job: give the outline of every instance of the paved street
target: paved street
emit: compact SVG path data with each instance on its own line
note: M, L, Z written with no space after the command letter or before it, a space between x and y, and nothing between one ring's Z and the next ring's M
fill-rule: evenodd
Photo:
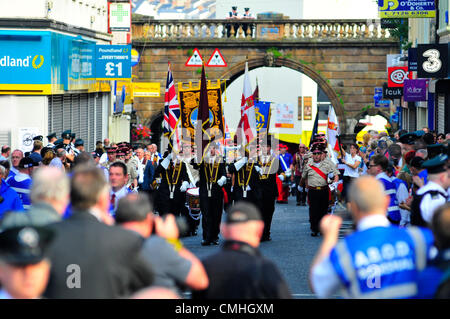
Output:
M263 254L276 263L288 283L294 298L315 298L308 286L308 274L310 265L315 254L321 242L322 237L310 237L308 209L308 206L295 206L295 197L289 197L289 204L276 204L276 208L273 220L271 233L272 241L268 242L263 242L260 247ZM207 256L215 252L219 246L211 246L203 247L200 245L201 239L201 226L197 237L187 237L182 240L186 247L200 258Z

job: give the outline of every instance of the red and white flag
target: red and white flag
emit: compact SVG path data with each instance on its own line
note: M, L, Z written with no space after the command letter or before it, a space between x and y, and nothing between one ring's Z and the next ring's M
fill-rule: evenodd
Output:
M241 119L237 129L242 128L244 132L245 140L246 145L253 141L257 135L255 108L253 98L251 86L248 71L248 62L246 62L245 69L244 82L242 98L241 103Z
M327 133L327 137L328 143L332 150L334 151L332 155L333 155L334 158L340 150L339 145L338 136L340 133L339 125L336 114L334 109L330 104L328 114Z

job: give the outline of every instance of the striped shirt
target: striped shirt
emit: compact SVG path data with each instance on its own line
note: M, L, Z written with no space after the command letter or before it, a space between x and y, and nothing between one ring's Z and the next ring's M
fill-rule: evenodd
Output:
M19 173L8 179L7 183L9 184L11 188L17 192L22 202L23 206L25 210L29 209L31 203L30 196L30 192L32 181L32 180L29 175L25 174L19 172Z

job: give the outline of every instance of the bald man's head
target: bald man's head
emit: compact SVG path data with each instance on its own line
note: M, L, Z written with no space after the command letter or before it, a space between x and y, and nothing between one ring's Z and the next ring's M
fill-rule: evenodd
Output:
M386 211L389 204L389 197L385 195L382 183L372 176L362 176L354 181L350 186L348 193L349 195L349 201L352 206L352 211L354 214L356 210L360 215L378 214L386 215Z

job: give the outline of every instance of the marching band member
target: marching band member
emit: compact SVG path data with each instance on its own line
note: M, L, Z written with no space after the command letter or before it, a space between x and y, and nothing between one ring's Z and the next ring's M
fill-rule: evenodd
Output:
M261 153L259 160L260 167L256 167L256 169L259 173L259 180L261 191L263 195L259 204L259 208L264 222L264 228L261 241L271 241L270 231L272 219L275 209L275 202L278 195L278 190L276 182L277 174L282 174L283 172L278 158L272 154L270 139L267 144L261 144Z
M222 189L227 180L224 160L220 155L214 142L209 143L209 152L200 164L194 164L193 167L199 171L200 179L199 187L200 203L200 209L202 213L202 219L203 239L201 243L202 246L214 245L218 245L218 238L220 231L220 225L223 209L223 199L224 195Z
M281 182L277 182L278 190L279 193L277 203L286 204L288 203L289 191L289 183L291 176L291 169L290 169L292 162L292 155L287 152L287 146L280 143L279 149L280 147L280 153L278 157L280 160L281 167L284 173L282 178L279 178Z
M184 162L177 157L173 158L172 152L167 154L159 164L155 171L155 178L161 177L161 182L156 193L155 203L158 211L161 216L170 213L176 216L180 216L185 203L185 193L189 185L189 181Z

